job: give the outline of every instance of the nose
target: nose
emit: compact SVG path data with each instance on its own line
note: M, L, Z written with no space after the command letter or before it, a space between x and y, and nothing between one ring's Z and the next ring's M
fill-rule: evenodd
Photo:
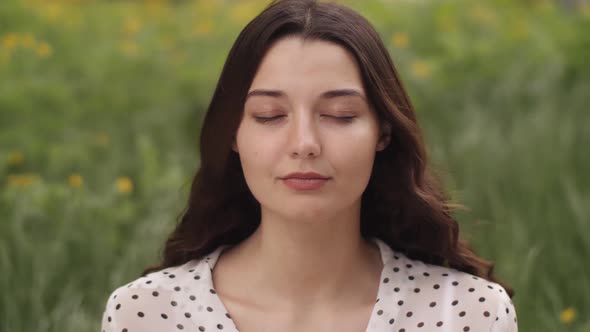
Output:
M289 146L289 153L292 158L315 158L319 156L321 152L321 144L318 129L313 117L314 116L306 115L294 116L292 121L290 121Z

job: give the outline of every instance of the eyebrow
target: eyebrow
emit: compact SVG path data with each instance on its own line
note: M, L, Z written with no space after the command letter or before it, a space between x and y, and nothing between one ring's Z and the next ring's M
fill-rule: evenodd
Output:
M330 99L338 97L347 97L351 96L355 97L359 97L366 101L366 98L364 94L358 90L354 89L337 89L335 90L330 90L323 92L320 96L320 98L325 99ZM283 91L279 90L256 89L249 92L245 100L252 96L263 96L279 98L287 96Z

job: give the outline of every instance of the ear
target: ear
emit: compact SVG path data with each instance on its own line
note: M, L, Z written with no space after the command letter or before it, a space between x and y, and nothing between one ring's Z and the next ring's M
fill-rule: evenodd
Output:
M381 132L379 140L377 146L377 151L381 151L385 149L390 143L391 139L391 126L388 122L384 123L381 129Z

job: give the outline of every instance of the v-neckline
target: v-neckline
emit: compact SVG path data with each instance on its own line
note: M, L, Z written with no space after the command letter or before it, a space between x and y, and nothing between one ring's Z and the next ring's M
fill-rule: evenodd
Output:
M372 241L378 246L383 267L380 276L377 294L371 312L366 328L364 332L377 332L375 319L378 317L378 305L385 297L385 292L383 280L384 280L389 260L394 257L393 251L385 242L378 238L374 237L370 239ZM208 268L204 269L208 275L206 276L206 280L208 280L208 287L211 289L215 289L213 282L213 270L222 252L232 245L222 245L208 255L206 260L203 261L208 264ZM222 308L231 317L231 314L219 296L215 293L213 296L214 301L216 301L218 306ZM232 322L230 332L240 332L232 318L229 318Z

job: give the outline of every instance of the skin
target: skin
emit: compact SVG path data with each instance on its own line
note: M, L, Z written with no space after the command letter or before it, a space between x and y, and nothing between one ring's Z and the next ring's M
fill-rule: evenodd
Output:
M252 236L223 252L213 272L214 283L219 295L241 332L245 331L323 329L345 331L361 331L365 329L375 301L383 265L377 247L362 238L360 232L361 196L369 181L376 152L385 148L389 141L388 127L381 130L377 117L367 101L358 66L353 56L339 45L319 40L304 40L292 35L277 41L266 54L251 85L233 148L239 154L247 185L261 205L261 225ZM280 178L290 173L312 171L331 177L320 190L301 192L288 188ZM266 123L261 118L274 118Z

